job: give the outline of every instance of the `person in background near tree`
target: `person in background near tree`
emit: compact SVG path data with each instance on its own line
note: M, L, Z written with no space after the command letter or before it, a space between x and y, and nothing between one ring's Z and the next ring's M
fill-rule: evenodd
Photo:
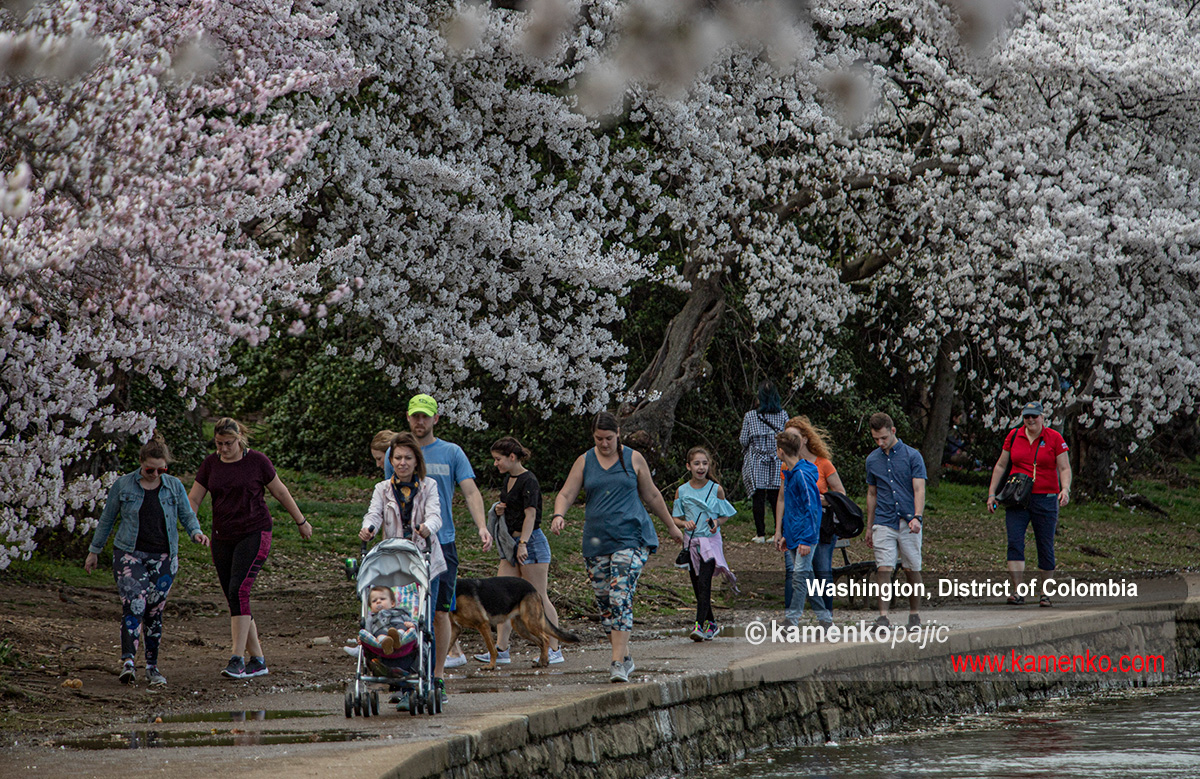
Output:
M881 412L872 415L870 421L871 435L878 448L870 453L866 460L867 501L868 547L873 548L877 569L877 579L882 584L889 583L898 560L903 563L908 582L915 584L920 582L926 471L920 452L898 440L891 416ZM919 595L909 597L909 627L920 626ZM875 624L881 626L889 626L887 602L881 598L879 602L880 615Z
M231 613L232 656L222 674L228 678L241 679L266 675L268 670L250 605L250 591L271 547L273 520L265 500L266 490L282 504L295 523L303 541L312 537L313 530L266 456L248 448L249 433L246 427L231 418L221 418L215 425L214 436L217 452L203 460L188 497L193 511L197 511L206 495L212 493L212 558Z
M988 511L994 513L997 505L996 494L1011 460L1011 473L1021 473L1035 479L1028 508L1005 508L1007 539L1007 565L1014 592L1008 599L1009 605L1024 605L1024 597L1016 593L1016 587L1022 583L1025 566L1025 538L1028 527L1032 522L1037 550L1039 571L1054 571L1056 567L1055 552L1055 538L1059 509L1069 503L1072 477L1067 444L1058 432L1044 425L1043 407L1039 401L1031 401L1022 410L1023 427L1013 428L1007 436L1000 456L993 470L987 501ZM1046 608L1052 605L1050 598L1043 595L1038 605Z
M385 462L386 462L391 441L395 435L395 432L386 429L379 432L373 437L369 447L376 466L386 472Z
M141 447L139 454L140 468L121 477L112 485L83 566L89 574L97 567L98 559L119 516L120 521L114 541L112 568L122 603L120 682L127 684L135 679L135 660L142 631L145 635L146 678L150 687L164 687L167 681L157 666L162 629L162 619L168 595L178 568L178 523L182 523L193 542L209 546L209 539L203 533L180 480L165 473L172 459L166 443L157 437Z
M788 420L784 429L796 431L799 435L801 458L811 463L817 468L818 474L816 485L821 497L823 512L822 525L826 524L824 514L832 510L824 495L831 490L845 495L845 488L831 461L831 452L826 442L829 437L829 432L813 425L807 416L801 415ZM832 584L832 556L839 537L831 534L828 539L819 541L813 554L813 570L816 577ZM792 581L792 569L789 564L785 566L785 609L790 605L793 594ZM827 595L813 603L814 608L822 607L827 611L832 611L832 595ZM777 504L776 515L780 517L784 511L782 490ZM781 473L781 484L786 488L786 468Z
M493 444L490 451L495 466L501 475L501 486L496 509L500 516L500 532L507 532L513 539L513 559L501 558L496 576L512 576L522 578L534 585L542 600L545 616L555 625L559 624L557 612L548 595L548 574L551 558L549 542L541 528L542 506L542 493L536 477L523 463L531 454L514 436L504 436ZM507 621L497 627L497 664L507 664L511 662L508 646L512 628ZM559 640L552 636L547 663L556 665L565 661ZM491 663L491 655L487 652L473 656L480 662ZM502 546L495 538L498 553Z
M782 406L778 392L771 381L763 381L758 388L758 407L745 413L739 439L744 454L742 476L747 495L751 497L755 529L754 543L765 543L765 512L768 504L775 515L779 493L781 462L777 456L776 435L783 430L788 417Z
M582 489L586 491L587 499L582 537L582 549L604 628L608 632L612 651L610 682L626 682L636 667L628 650L633 623L632 605L638 579L649 555L658 549L658 538L643 501L662 520L672 538L682 546L685 538L675 524L661 493L655 485L644 456L620 444L618 420L612 413L599 412L592 421L593 447L577 458L556 499L551 531L560 535L565 524L565 515Z
M418 394L409 400L407 419L410 430L420 445L428 476L436 482L439 494L442 523L438 536L447 568L436 580L434 629L436 654L435 663L435 679L442 702L447 700L443 679L445 667L463 666L467 661L460 648L455 648L453 660L449 660L451 631L449 612L454 610L458 562L452 504L455 486L462 490L469 512L476 526L485 552L491 549L492 538L486 526L486 515L482 496L475 481L475 472L461 447L434 436L434 428L440 419L437 401L427 394ZM392 478L391 462L385 462L385 477Z

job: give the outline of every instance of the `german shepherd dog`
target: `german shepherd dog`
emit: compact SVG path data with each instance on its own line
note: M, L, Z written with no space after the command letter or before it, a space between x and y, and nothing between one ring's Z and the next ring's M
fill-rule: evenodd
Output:
M548 654L552 636L564 642L576 643L580 641L579 636L563 631L546 617L541 597L532 583L517 577L493 577L478 579L458 579L456 586L456 609L449 614L452 622L451 646L456 641L464 628L477 630L485 642L491 661L485 668L495 669L497 650L491 628L510 620L514 632L540 647L540 657L533 667L544 667L548 665Z

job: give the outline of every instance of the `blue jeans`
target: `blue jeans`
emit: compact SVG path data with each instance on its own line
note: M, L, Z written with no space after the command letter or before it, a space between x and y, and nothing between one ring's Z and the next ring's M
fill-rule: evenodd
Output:
M799 556L798 549L785 549L786 566L792 571L789 580L793 594L792 603L797 605L787 605L785 612L785 620L792 625L798 624L802 616L805 602L810 601L819 623L833 620L831 613L819 599L807 597L808 589L808 582L814 579L813 565L816 546L807 555Z
M813 567L816 578L825 581L827 585L831 585L833 581L832 572L832 563L834 547L838 540L837 536L833 535L828 543L819 543L813 553ZM828 594L823 597L813 600L813 607L817 609L818 605L831 612L832 608L832 595Z
M821 543L816 546L813 555L813 568L815 576L832 585L832 561L835 545L839 539L835 534L828 543ZM793 572L793 565L791 557L785 557L784 609L790 608L793 592L792 576ZM831 611L832 607L832 595L827 595L822 599L810 598L813 608L822 608Z
M1052 571L1056 567L1054 543L1059 507L1057 494L1032 494L1029 509L1006 509L1005 517L1007 534L1007 560L1025 562L1025 535L1028 527L1032 522L1038 557L1038 566L1039 570Z

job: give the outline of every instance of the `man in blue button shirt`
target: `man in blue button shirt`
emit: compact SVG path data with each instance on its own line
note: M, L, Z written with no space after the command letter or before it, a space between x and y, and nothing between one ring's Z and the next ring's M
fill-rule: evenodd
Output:
M920 582L926 471L920 452L897 439L894 421L886 413L874 413L870 419L871 436L878 446L866 459L867 505L867 522L872 531L866 536L868 546L874 550L878 580L882 585L890 582L898 558L904 567L908 582L915 584ZM909 627L920 626L919 597L913 594L909 599ZM887 602L881 598L879 604L880 615L875 624L881 626L889 626Z

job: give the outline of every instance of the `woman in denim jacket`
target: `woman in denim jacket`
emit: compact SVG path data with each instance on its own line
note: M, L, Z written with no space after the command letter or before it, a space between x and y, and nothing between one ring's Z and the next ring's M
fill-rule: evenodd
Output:
M165 473L171 456L165 443L156 438L144 445L139 452L140 469L120 477L111 488L83 567L89 573L95 569L119 514L120 522L114 538L113 571L122 601L121 645L123 666L118 679L127 684L135 679L135 660L141 633L145 634L146 677L150 687L161 687L167 683L157 666L163 612L178 564L178 523L182 522L189 538L208 547L209 539L203 533L180 480Z

